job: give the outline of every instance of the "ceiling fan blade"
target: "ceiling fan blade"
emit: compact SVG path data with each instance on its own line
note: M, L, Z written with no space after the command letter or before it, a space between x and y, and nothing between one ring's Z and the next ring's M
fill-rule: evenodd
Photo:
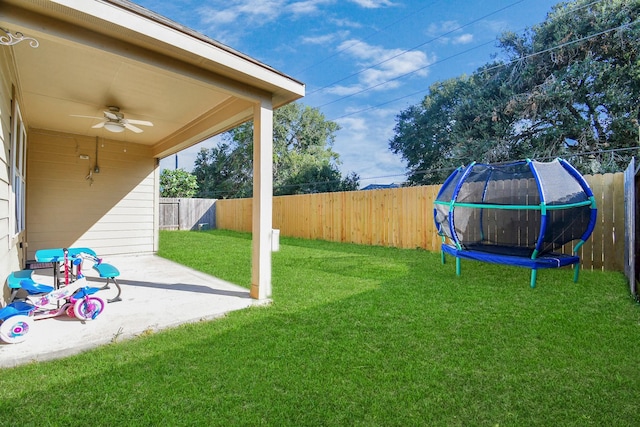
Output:
M137 127L132 125L126 121L125 120L122 124L124 125L124 127L136 133L141 133L144 131L141 129L137 128Z
M123 122L128 123L134 125L153 126L153 123L149 121L140 120L130 119L124 119Z
M88 118L102 120L104 120L104 117L87 116L83 115L70 115L71 117Z
M114 113L110 111L105 110L104 113L105 117L106 117L112 120L119 120L120 118L119 116Z
M104 127L105 123L104 121L101 122L93 126L91 127L95 129L96 129Z

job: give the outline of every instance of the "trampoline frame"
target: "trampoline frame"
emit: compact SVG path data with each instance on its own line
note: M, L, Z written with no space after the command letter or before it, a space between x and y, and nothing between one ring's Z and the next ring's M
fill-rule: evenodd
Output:
M527 164L536 182L540 203L533 205L511 205L457 202L456 200L467 176L471 173L473 167L478 165L474 162L465 168L460 167L449 176L441 188L434 203L434 219L438 233L442 238L441 253L443 265L445 261L445 254L456 257L456 275L461 276L460 258L486 262L530 268L531 272L530 287L535 288L538 268L557 268L572 265L574 270L574 283L578 280L580 265L579 250L592 233L597 219L596 202L592 191L580 173L562 158L555 159L578 183L588 198L584 202L548 205L542 188L542 184L534 163L530 160L512 163L512 165ZM511 246L503 246L488 244L463 245L456 232L454 211L456 207L462 207L474 209L482 209L482 213L487 209L540 210L541 216L540 228L534 249ZM578 207L590 206L590 213L589 224L577 243L573 248L571 255L548 251L541 251L548 225L547 212L553 210L560 210ZM443 205L448 207L448 237L444 232L442 225L437 219L437 205ZM451 200L439 200L443 192L459 174L461 174L452 193ZM484 201L488 183L491 179L486 178L482 199ZM530 254L514 254L519 249L527 249ZM493 165L479 165L486 166L490 169Z

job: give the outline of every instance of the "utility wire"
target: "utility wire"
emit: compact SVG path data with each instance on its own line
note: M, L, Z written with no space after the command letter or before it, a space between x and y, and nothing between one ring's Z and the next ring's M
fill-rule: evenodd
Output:
M396 25L400 22L408 18L413 17L418 13L432 6L428 4L414 11L409 14L404 16L382 28L369 34L362 39L358 40L353 43L314 63L297 72L293 72L295 76L322 63L360 44L374 36L380 33L384 32L388 29Z
M518 58L508 62L489 68L483 71L488 71L500 68L515 62L530 58L542 54L594 38L607 33L625 28L640 22L640 20L635 21L612 28L572 41L566 42L556 46ZM366 178L359 178L359 181L406 176L410 174L423 174L447 171L452 171L456 168L436 168L430 169L409 171L402 174L381 176ZM566 153L565 157L579 157L589 155L621 152L626 151L639 150L640 147L628 147L622 148L575 153ZM277 187L284 188L308 185L316 185L341 182L341 180L335 180L333 181L323 181L294 184L290 184ZM350 113L340 117L341 118L376 107L369 107L371 108ZM558 156L541 157L537 160L548 160ZM398 99L400 99L420 93L425 91L421 91ZM395 102L393 100L386 103Z
M555 155L543 157L537 157L535 160L541 161L546 160L552 160L559 157L568 158L573 158L586 156L590 156L596 154L611 154L628 151L640 150L640 147L626 147L622 148L617 148L605 150L598 150L575 153L564 153L564 155ZM456 169L455 167L449 167L447 168L439 168L416 170L407 172L403 175L414 174L423 174L446 171L452 171ZM501 165L519 161L524 161L527 159L517 159L515 160L511 160L500 162L490 163L493 165ZM401 176L400 174L395 176Z
M624 152L640 150L640 146L638 147L631 147L617 148L605 150L598 150L573 153L565 153L561 156L557 155L542 157L537 157L536 160L541 161L548 160L552 160L559 157L570 158L589 156L596 154L612 154L620 152ZM408 171L402 174L389 175L383 176L364 178L360 178L360 181L367 180L375 180L385 178L401 177L402 176L406 177L407 175L426 174L440 172L452 171L456 169L456 167L447 167L443 168L437 168L423 169ZM518 159L492 163L494 165L506 164L518 161L523 161L527 159Z
M625 24L596 33L573 41L566 42L556 46L537 52L532 53L488 68L483 70L483 72L492 71L512 64L524 60L565 47L597 37L613 31L624 29L640 22L640 20L638 20ZM410 97L427 92L430 89L426 88L389 101L359 110L348 113L330 120L334 121L344 118L385 105ZM446 58L438 62L443 62L461 54L466 53L478 47L474 47L458 54ZM349 95L318 107L319 108L326 105L340 101L353 95ZM404 77L432 65L430 65L406 74L400 77ZM380 86L380 84L372 87ZM365 92L363 91L357 92L359 93Z
M328 88L336 84L358 75L368 70L383 64L403 55L442 38L464 28L487 18L525 1L526 0L519 0L495 11L457 27L440 35L390 57L382 61L362 69L352 74L313 91L310 92L306 95L311 95ZM424 66L420 69L426 68Z
M321 108L343 100L347 99L351 97L368 91L387 84L396 80L398 80L417 72L441 63L456 57L467 53L473 50L486 46L486 45L494 43L494 39L484 43L473 47L440 60L414 70L377 84L363 89L359 91L353 93L339 98L321 105L315 108ZM424 90L419 91L424 93Z
M565 42L547 49L529 54L488 68L482 71L492 71L509 65L527 59L556 50L592 39L610 32L625 29L639 22L639 20L638 20L571 41ZM320 106L320 107L331 104L406 76L414 73L428 67L432 66L486 45L488 42L456 54L417 70L402 75L331 102ZM408 171L402 174L391 175L363 178L359 178L359 181L399 177L405 177L410 174L418 174L451 171L456 168L434 168L432 169ZM596 154L615 153L640 149L640 147L631 147L627 148L623 148L575 153L566 153L565 157L578 157ZM382 106L394 102L426 92L422 90L368 108L352 112L332 120L337 120ZM283 188L295 186L322 184L330 183L330 181L323 182L311 182L307 183L286 185L278 188ZM597 0L581 7L565 13L572 13L577 10L591 6L603 0ZM403 54L411 50L407 50L402 53L370 67L374 67ZM338 83L362 72L367 69L365 69L345 78L331 84ZM541 157L537 160L550 160L558 156ZM450 33L446 33L438 37L443 37ZM311 92L314 93L327 87ZM427 43L427 41L418 47Z
M314 108L321 108L376 88L384 85L390 82L403 78L451 59L478 49L495 42L495 39L479 45L478 45L425 66L369 87L363 89L357 92L341 97L329 102L320 105ZM335 84L366 71L404 54L412 51L419 47L446 36L447 35L501 11L516 4L514 3L496 11L490 13L481 18L479 18L441 35L433 39L423 43L411 49L406 50L392 57L363 69L351 75L336 81L328 85L308 93L307 96L328 88ZM596 0L590 3L564 12L561 16L592 6L604 0ZM396 99L398 100L415 95L415 93ZM368 107L365 111L372 109ZM381 105L385 105L391 102L388 102ZM425 92L421 90L419 93Z
M558 155L535 158L539 161L548 160L552 160L558 157L569 158L573 158L586 156L590 156L596 154L610 154L629 151L640 150L640 147L633 147L617 148L605 150L588 151L576 153L565 153L561 156ZM362 178L358 178L358 181L367 181L401 177L405 178L410 174L414 175L435 173L442 172L453 172L457 167L445 167L443 168L433 168L408 171L401 174L393 174ZM331 184L342 182L344 180L330 180L328 181L313 181L304 183L280 185L273 188L276 189ZM518 161L523 161L527 159L518 159L492 163L492 165L498 165L510 163ZM214 196L218 194L226 194L221 191L214 191L209 195ZM232 198L236 198L237 194L234 194Z

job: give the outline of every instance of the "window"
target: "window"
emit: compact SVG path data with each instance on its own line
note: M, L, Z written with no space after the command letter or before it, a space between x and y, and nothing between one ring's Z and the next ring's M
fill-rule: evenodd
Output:
M14 101L15 105L13 117L13 130L11 139L11 170L12 184L11 201L14 207L14 217L11 219L14 225L13 230L14 235L21 233L25 228L26 184L26 147L27 143L26 132L18 104Z

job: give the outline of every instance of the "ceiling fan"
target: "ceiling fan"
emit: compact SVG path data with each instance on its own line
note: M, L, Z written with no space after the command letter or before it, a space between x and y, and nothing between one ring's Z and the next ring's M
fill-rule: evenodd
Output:
M136 133L142 133L143 130L134 125L143 126L153 126L153 123L149 121L129 119L124 118L124 114L120 111L119 107L109 106L104 112L104 118L99 117L76 115L71 115L74 117L82 117L87 118L102 119L103 121L91 127L96 129L103 128L111 132L117 133L122 132L126 129L130 130Z

